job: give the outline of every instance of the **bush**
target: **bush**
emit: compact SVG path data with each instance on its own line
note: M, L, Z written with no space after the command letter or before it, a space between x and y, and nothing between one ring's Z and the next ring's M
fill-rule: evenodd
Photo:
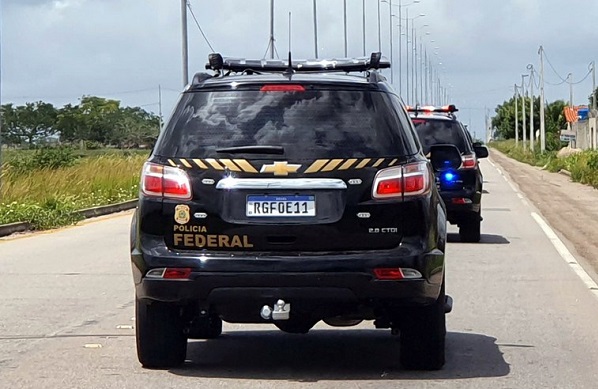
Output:
M543 153L536 152L534 153L528 150L523 150L522 145L516 146L513 140L495 141L490 143L490 146L504 153L512 158L531 165L543 167L552 172L557 172L563 169L571 173L571 179L576 182L589 185L598 188L598 152L589 150L573 154L563 158L558 158L555 151Z
M53 228L61 226L73 224L84 218L77 212L72 203L55 199L51 199L42 204L21 203L13 202L6 204L0 204L0 209L3 209L0 213L0 224L7 224L19 222L25 222L30 223L35 230L40 230Z
M54 148L48 147L35 150L33 153L20 153L16 155L10 160L9 165L17 171L22 172L39 169L55 169L63 167L73 166L77 158L74 153L72 148L63 147Z

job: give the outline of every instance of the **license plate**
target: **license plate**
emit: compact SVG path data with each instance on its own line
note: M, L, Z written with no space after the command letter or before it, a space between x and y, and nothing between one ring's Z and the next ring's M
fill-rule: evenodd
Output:
M265 195L259 196L251 195L247 197L246 216L251 217L312 217L316 215L315 196L287 195Z

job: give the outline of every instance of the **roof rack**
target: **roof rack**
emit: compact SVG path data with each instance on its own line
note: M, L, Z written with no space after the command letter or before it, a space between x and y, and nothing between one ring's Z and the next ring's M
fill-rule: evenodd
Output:
M209 55L209 61L206 65L206 69L218 72L225 70L236 72L254 71L257 72L318 72L361 72L381 69L390 68L390 62L377 51L369 57L350 58L323 60L292 60L290 56L288 61L277 60L253 59L248 59L227 57L223 57L218 53L213 53Z

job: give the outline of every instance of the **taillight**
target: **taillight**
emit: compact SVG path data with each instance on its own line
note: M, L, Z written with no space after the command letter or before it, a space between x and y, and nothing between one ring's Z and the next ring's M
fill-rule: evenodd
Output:
M180 169L174 167L159 165L154 163L146 162L143 167L141 179L141 190L143 194L147 196L172 198L188 200L192 198L191 186L189 178L186 172Z
M426 162L420 162L394 167L382 170L378 172L375 178L372 193L372 197L376 199L396 198L426 194L430 189L430 174Z
M468 154L470 155L466 155L462 156L462 162L461 169L475 169L477 165L477 159L475 155L476 154Z

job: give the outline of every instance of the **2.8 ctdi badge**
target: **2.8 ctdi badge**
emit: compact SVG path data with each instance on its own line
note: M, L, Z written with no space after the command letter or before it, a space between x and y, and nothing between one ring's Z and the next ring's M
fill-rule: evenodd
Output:
M175 207L174 220L179 224L185 224L189 222L190 220L190 209L188 205L182 204L180 204Z

